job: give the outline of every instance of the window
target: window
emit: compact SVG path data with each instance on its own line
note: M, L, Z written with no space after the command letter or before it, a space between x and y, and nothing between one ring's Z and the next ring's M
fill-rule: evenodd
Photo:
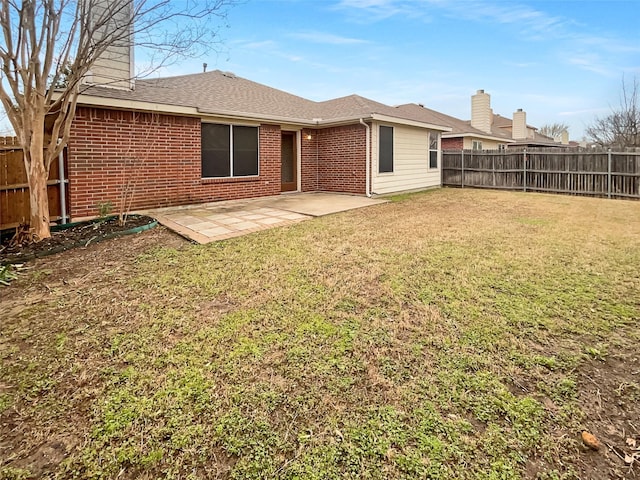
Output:
M393 127L383 126L379 126L379 173L393 172L393 137L394 131Z
M429 168L434 169L438 169L438 148L439 134L435 132L429 132Z
M258 174L259 169L258 152L258 127L253 127L206 123L201 124L201 146L202 178L254 176Z
M482 143L481 141L473 140L472 143L472 150L476 150L477 151L482 150Z

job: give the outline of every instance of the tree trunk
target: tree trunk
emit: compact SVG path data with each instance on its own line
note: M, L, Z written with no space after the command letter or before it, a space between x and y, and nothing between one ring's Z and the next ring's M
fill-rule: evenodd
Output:
M44 126L33 130L29 151L24 153L25 157L25 166L27 173L29 187L30 203L30 228L35 240L38 241L51 237L49 224L50 220L47 184L49 172L45 165L44 150Z

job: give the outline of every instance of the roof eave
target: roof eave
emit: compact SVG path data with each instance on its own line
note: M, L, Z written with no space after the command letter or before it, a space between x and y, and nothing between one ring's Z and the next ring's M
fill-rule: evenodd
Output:
M222 110L209 111L204 109L196 109L198 113L202 115L223 117L228 118L233 118L265 122L271 122L282 123L290 125L309 126L315 126L316 122L308 119L294 118L282 116L259 114L247 112L230 111Z
M404 118L396 117L388 115L373 113L370 118L377 121L384 121L392 123L396 123L405 125L418 127L443 132L451 132L452 128L447 126L431 124L431 123L417 121Z
M515 142L513 139L488 135L479 134L471 132L457 133L451 133L446 133L441 136L444 138L471 137L497 141L509 143Z
M371 120L384 121L423 128L443 132L451 132L451 127L423 122L387 115L374 113L324 119L315 118L310 119L227 110L210 110L191 107L141 101L137 100L128 100L80 94L76 103L80 106L98 107L105 108L154 112L184 116L203 117L219 117L254 122L269 122L306 127L324 127L337 126L358 123L361 119L371 121Z
M272 115L268 115L245 112L223 110L209 111L195 107L189 107L158 103L130 100L117 99L106 97L93 96L80 94L78 98L78 105L83 106L98 107L116 109L147 111L186 116L201 117L219 117L256 122L272 122L281 123L289 125L310 126L315 126L316 122L312 120Z
M543 142L532 140L529 141L525 140L520 140L512 143L511 146L528 146L551 147L562 147L566 146L560 143L555 143Z
M118 99L109 97L95 96L84 94L79 94L77 101L77 106L98 107L116 109L146 111L173 114L198 116L198 112L196 108L190 107L149 102L134 100L130 100Z

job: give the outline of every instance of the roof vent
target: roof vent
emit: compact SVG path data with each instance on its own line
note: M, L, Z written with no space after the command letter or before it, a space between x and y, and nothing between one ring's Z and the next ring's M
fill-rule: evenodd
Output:
M226 72L222 72L222 75L228 78L234 79L237 78L235 74L232 72L228 72L228 71Z

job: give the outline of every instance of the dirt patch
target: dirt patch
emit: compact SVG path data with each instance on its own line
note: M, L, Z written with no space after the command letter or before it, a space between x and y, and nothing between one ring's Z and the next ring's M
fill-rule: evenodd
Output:
M584 428L596 436L601 446L596 452L583 449L580 462L584 477L599 478L640 478L640 356L636 343L626 341L623 345L618 346L615 353L602 360L589 360L577 372L582 387L579 391L579 403L585 414Z
M50 300L52 296L65 296L85 290L93 291L98 286L103 287L105 272L118 276L134 269L136 257L151 249L163 247L178 248L190 245L188 241L163 226L156 227L139 233L111 239L98 243L92 242L87 245L78 247L48 256L33 259L25 264L19 271L19 277L36 276L29 281L13 284L3 289L3 308L9 312L9 317L17 315L26 308ZM118 296L117 288L113 284L109 289L113 295Z
M52 237L39 242L29 243L20 240L20 233L17 237L6 235L0 244L0 264L11 263L18 263L60 252L79 246L87 246L122 234L128 231L153 224L155 220L147 216L134 215L128 218L125 224L121 224L116 217L79 223L68 228L61 227L52 229Z

